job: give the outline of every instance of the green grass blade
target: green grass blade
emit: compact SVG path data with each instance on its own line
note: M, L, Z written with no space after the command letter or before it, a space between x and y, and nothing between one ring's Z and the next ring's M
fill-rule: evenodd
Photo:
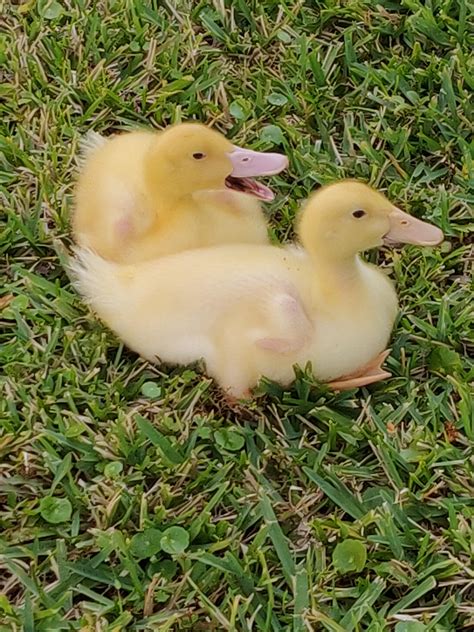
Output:
M366 513L363 504L351 493L343 483L331 477L331 482L326 478L321 477L309 468L304 467L303 470L310 480L320 487L325 494L338 506L355 519L361 519Z
M427 593L436 587L437 583L434 577L428 577L406 595L391 608L388 613L388 616L392 616L401 612L415 602L416 602Z

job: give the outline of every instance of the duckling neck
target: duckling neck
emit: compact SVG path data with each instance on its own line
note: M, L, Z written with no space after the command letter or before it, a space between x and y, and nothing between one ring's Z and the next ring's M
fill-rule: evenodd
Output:
M161 178L146 178L146 184L149 196L151 200L159 200L161 205L167 208L172 208L186 199L188 195L187 193L179 190L179 188L171 189L168 182L164 182Z
M356 284L360 281L363 264L358 254L347 255L343 256L338 253L321 253L313 251L309 253L312 264L319 279L324 279L326 285L335 287L346 286Z

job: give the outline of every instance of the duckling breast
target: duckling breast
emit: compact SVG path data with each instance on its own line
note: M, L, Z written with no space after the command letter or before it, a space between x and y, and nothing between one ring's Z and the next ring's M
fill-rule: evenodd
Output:
M387 346L398 310L396 293L391 283L383 273L374 268L364 266L363 281L356 292L341 296L336 310L333 305L321 305L315 322L314 337L303 358L311 361L314 374L319 380L328 381L352 372L369 362Z

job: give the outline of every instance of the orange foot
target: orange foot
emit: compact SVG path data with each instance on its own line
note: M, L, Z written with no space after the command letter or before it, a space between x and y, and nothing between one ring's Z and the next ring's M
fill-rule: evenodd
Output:
M388 356L391 350L385 350L364 366L354 372L334 381L328 382L328 386L334 390L339 391L347 390L364 386L383 380L391 376L392 374L382 369L382 364Z

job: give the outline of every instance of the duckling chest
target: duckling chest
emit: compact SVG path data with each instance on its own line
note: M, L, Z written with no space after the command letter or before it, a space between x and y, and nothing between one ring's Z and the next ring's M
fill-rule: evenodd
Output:
M358 288L336 298L330 296L326 303L323 296L316 299L318 305L314 311L316 315L314 322L314 337L307 353L311 358L314 372L320 379L329 380L354 371L373 359L378 354L386 348L397 313L397 299L395 291L390 281L379 272L368 269L363 282Z

